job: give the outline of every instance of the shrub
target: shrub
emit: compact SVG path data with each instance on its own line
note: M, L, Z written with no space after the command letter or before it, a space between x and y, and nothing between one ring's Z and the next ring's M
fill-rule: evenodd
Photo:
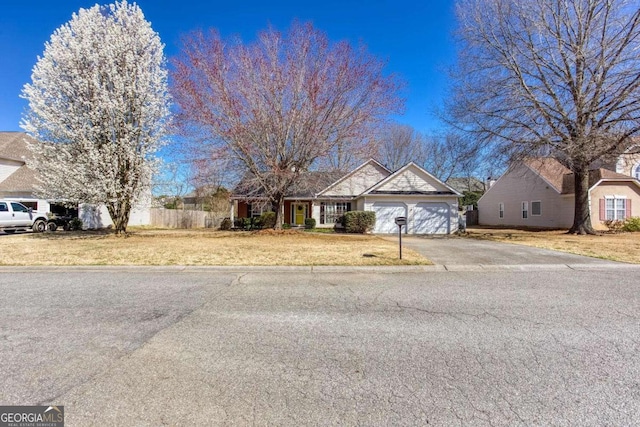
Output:
M262 213L258 220L261 227L262 228L274 228L276 223L276 216L275 212L265 212L263 213Z
M350 211L345 213L344 218L344 225L346 233L365 233L372 230L375 224L376 220L375 212L367 211Z
M69 223L69 229L73 231L82 230L83 228L83 222L80 218L74 217L76 218L72 218Z
M610 220L606 220L603 222L610 232L621 232L624 226L624 222L619 220L612 220L608 219Z
M629 232L640 232L640 217L630 217L625 220L625 221L623 225L623 230Z
M291 224L287 223L284 223L282 226L282 228L286 230L287 229L291 229Z
M224 218L221 222L220 226L220 230L225 231L226 231L230 230L232 225L231 222L230 218Z
M305 221L305 229L314 229L316 226L316 220L313 218L306 218Z

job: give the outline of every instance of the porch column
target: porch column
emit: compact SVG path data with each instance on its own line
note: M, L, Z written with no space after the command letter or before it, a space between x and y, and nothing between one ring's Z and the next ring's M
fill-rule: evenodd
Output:
M283 202L280 208L281 210L281 214L282 224L287 223L287 221L285 217L285 202Z
M233 228L235 223L234 219L235 205L233 200L230 200L230 215L231 227Z

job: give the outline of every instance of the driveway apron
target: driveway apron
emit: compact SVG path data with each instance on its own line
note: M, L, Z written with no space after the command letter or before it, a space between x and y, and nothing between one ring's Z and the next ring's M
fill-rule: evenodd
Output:
M403 236L403 246L416 251L429 259L436 265L541 265L574 264L592 264L596 265L619 264L611 261L522 245L499 242L452 237L414 236ZM385 239L398 241L397 237L385 236Z

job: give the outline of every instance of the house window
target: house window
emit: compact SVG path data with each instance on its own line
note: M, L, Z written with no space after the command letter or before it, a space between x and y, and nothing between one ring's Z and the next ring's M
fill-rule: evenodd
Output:
M526 202L522 202L522 217L523 219L527 219L528 217L528 202L524 201Z
M248 204L247 211L249 213L249 217L258 217L262 215L262 213L272 211L272 209L271 204L262 202L264 203L256 203Z
M541 214L541 201L532 201L531 204L531 214L534 216L540 216Z
M640 163L637 163L634 168L633 171L632 176L636 179L640 180Z
M499 218L504 218L504 203L499 203Z
M321 202L320 207L320 224L335 224L338 218L346 213L346 212L351 211L351 202Z
M622 198L606 198L605 200L606 220L623 220L626 218L626 214L627 200Z

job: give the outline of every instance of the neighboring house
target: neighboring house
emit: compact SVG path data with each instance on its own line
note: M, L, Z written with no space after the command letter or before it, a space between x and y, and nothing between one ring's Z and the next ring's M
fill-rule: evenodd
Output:
M305 218L314 218L318 228L333 228L337 219L346 212L354 210L377 212L374 233L398 233L398 226L394 223L397 216L407 216L407 226L404 231L409 234L450 234L458 230L458 198L461 194L442 182L414 163L410 163L393 173L378 162L372 159L350 172L342 176L320 172L310 172L301 178L301 182L285 198L283 209L284 222L295 226L303 226ZM265 198L241 182L234 190L231 198L233 202L231 216L246 217L257 216L266 210L271 210Z
M26 162L30 158L31 153L27 146L26 141L31 139L25 132L0 132L0 198L19 201L26 206L31 208L35 211L46 213L67 214L76 214L82 219L85 228L104 228L113 224L105 206L97 206L81 204L78 210L74 209L70 212L66 207L44 199L38 198L35 194L39 179L37 172L27 166ZM132 211L129 225L150 225L150 194L143 202L138 204Z
M39 198L34 195L35 189L37 182L37 173L26 165L26 160L31 154L26 144L25 140L30 139L25 133L19 132L0 132L0 198L10 200L15 200L36 211L46 213L52 211L52 207L49 201Z
M460 193L468 192L474 192L483 193L485 190L485 183L482 181L474 177L451 177L444 182L448 185Z
M553 158L530 158L513 166L490 187L478 202L479 225L522 226L556 228L571 228L574 217L574 176L571 171ZM640 181L629 175L619 173L602 168L589 171L589 201L592 224L595 229L606 230L604 223L606 219L621 220L631 216L640 216Z

